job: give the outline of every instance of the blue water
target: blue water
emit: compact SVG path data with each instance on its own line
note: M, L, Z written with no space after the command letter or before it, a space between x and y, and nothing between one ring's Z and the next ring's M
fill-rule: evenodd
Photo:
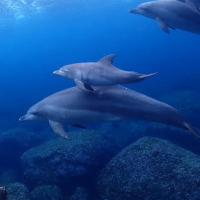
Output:
M173 84L181 82L190 89L199 89L194 79L198 80L199 72L199 48L200 37L191 33L185 32L179 30L173 31L168 35L161 31L155 21L136 15L130 14L128 10L137 6L142 1L112 1L110 0L103 2L99 0L94 2L89 1L81 1L65 3L61 1L53 2L51 8L43 8L42 14L35 11L31 13L25 13L23 19L17 19L14 15L23 11L26 5L22 5L13 12L13 16L6 17L1 19L2 26L0 29L0 55L1 71L0 76L1 84L1 98L0 105L2 109L1 118L8 113L17 120L19 115L23 113L30 105L51 93L75 84L71 81L65 80L52 74L53 71L66 64L77 62L92 61L96 61L105 55L113 53L117 55L114 61L115 65L123 69L137 71L142 73L159 72L157 76L136 85L132 85L133 88L146 93L159 93L168 90L173 89ZM40 7L46 6L40 3ZM12 24L6 22L12 20Z
M17 127L23 127L32 130L32 122L23 123L18 121L19 117L25 114L28 108L50 94L75 85L73 81L55 75L51 72L67 64L78 62L83 62L96 61L109 54L116 54L117 56L114 60L114 65L125 70L131 70L142 73L149 73L158 72L157 75L137 84L131 84L126 86L145 94L158 99L164 94L182 90L191 90L200 92L199 82L200 70L199 66L200 46L200 36L179 30L171 30L171 34L166 34L160 29L155 21L138 15L129 14L128 10L135 7L143 1L137 0L97 0L93 1L81 0L74 1L62 0L47 1L37 0L26 0L22 1L18 0L1 0L0 7L0 87L1 94L0 101L0 114L1 130ZM181 101L185 101L180 97Z
M174 89L173 84L181 85L185 86L189 89L199 89L198 83L199 69L199 48L200 36L191 33L178 30L174 31L169 35L160 30L156 22L138 15L129 14L128 10L137 6L142 1L98 1L81 1L65 3L61 1L51 2L51 7L46 7L40 0L38 4L43 9L40 14L35 10L29 13L24 12L25 8L32 5L22 4L10 12L5 0L4 9L4 13L11 12L10 16L2 15L0 23L2 23L0 30L0 57L1 69L0 78L1 82L0 86L1 92L0 106L2 111L0 117L8 120L11 118L10 126L17 123L18 117L26 111L28 107L35 103L46 96L61 89L74 85L73 81L65 80L52 74L53 71L66 64L78 62L96 61L105 55L113 53L117 55L114 61L116 66L125 70L132 70L142 73L159 72L159 74L144 82L129 86L147 94L155 94L155 98L159 93ZM19 19L21 14L23 18ZM14 3L18 1L10 1Z

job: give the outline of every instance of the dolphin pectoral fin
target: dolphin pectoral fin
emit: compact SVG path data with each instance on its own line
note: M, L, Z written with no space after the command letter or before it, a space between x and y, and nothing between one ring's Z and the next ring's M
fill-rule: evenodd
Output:
M49 120L49 123L54 132L60 136L66 139L70 139L70 138L65 131L63 125L59 122Z
M115 54L111 54L109 55L108 55L99 60L98 62L100 62L105 65L109 65L108 66L112 64L113 62L113 58L117 56Z
M170 32L167 25L164 21L157 17L156 20L160 28L167 33L170 34Z
M95 90L89 85L88 85L77 79L74 79L75 82L79 89L83 91L90 92L94 92Z
M71 126L84 129L88 129L86 127L79 124L70 124Z

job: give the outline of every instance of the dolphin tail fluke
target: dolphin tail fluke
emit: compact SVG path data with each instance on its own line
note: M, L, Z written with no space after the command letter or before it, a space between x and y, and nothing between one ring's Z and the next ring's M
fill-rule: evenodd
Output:
M144 79L155 75L159 72L156 72L154 73L142 75L139 77L142 79Z
M200 135L198 134L197 130L194 129L191 125L186 122L183 123L183 124L186 129L187 129L194 135L198 138L200 139Z

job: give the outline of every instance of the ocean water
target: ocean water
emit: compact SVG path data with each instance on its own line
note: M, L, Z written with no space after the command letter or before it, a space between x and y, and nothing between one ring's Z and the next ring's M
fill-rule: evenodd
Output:
M200 128L200 110L198 95L200 92L199 82L200 70L199 66L200 40L200 36L187 32L179 30L171 30L171 34L166 34L160 29L155 21L138 15L130 14L129 9L134 8L139 4L146 1L136 0L1 0L0 5L0 89L1 93L0 102L0 128L1 132L19 127L31 132L41 132L48 129L48 136L57 137L45 122L27 122L23 123L18 121L19 117L25 114L29 107L36 103L50 94L75 85L73 81L55 75L51 72L69 63L96 61L109 54L116 54L116 58L114 58L114 65L124 70L130 70L142 73L149 73L158 72L158 74L144 81L134 84L125 85L134 90L171 104L184 113L191 123ZM120 128L118 124L113 125L114 130ZM176 141L183 141L180 135ZM176 97L175 104L173 100L174 93ZM187 149L190 149L190 144L187 144ZM194 152L200 154L199 149ZM13 148L8 144L7 148ZM194 118L192 112L196 114ZM2 173L6 170L3 168ZM198 106L199 110L195 110Z
M72 81L52 75L52 72L64 65L76 62L96 61L108 54L116 54L117 56L113 62L116 66L125 70L131 70L143 73L160 72L155 77L140 83L129 86L136 90L156 95L162 92L175 89L175 87L182 89L198 89L199 47L198 43L200 39L198 35L178 30L173 32L169 35L163 33L154 21L138 15L129 14L128 10L137 6L142 1L109 1L104 2L94 1L55 1L33 1L3 1L2 6L0 37L1 48L0 59L2 67L0 76L1 82L1 90L2 96L0 104L2 108L1 117L4 119L8 115L13 117L12 123L34 103L48 95L61 89L75 85Z

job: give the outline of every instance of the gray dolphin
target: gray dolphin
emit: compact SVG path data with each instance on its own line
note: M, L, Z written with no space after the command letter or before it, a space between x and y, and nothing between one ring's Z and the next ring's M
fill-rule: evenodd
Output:
M105 86L118 84L133 83L141 81L148 77L155 75L156 73L149 74L145 75L146 74L140 74L136 72L130 71L124 71L112 65L113 59L116 55L112 54L104 57L97 62L78 63L66 65L61 68L60 69L53 72L55 74L66 77L66 78L73 79L78 87L82 90L85 91L94 91L94 88L90 86Z
M193 9L186 3L180 2L182 1L168 0L160 0L158 1L154 1L148 2L141 4L136 8L129 11L129 12L139 14L156 20L157 21L160 28L167 33L171 33L170 32L168 28L176 29L180 29L186 31L198 34L200 34L200 14L197 10Z
M63 128L63 124L67 124L78 127L84 128L83 124L99 123L124 120L145 120L167 124L189 130L198 137L198 135L182 115L176 109L169 105L119 85L113 85L115 86L95 87L94 86L95 92L85 92L76 87L70 88L56 93L44 99L33 106L28 110L27 114L21 117L18 121L39 120L47 120L55 133L69 140L69 137Z

